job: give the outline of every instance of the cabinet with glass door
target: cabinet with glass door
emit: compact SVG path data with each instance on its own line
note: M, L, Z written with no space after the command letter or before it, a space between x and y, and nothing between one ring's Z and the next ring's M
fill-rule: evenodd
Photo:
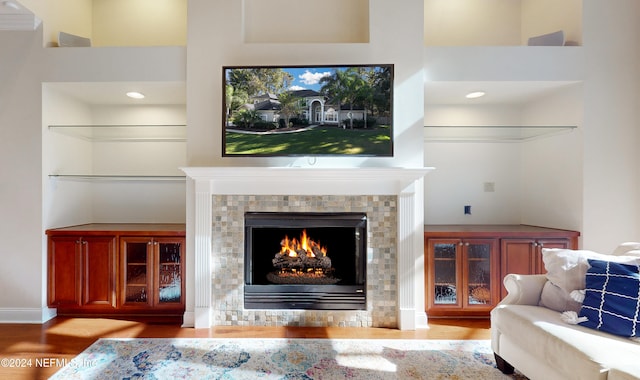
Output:
M426 277L428 282L426 298L427 304L427 312L430 316L479 315L486 315L495 305L499 301L497 281L498 264L495 249L497 243L495 239L428 239L426 243L427 253Z
M452 317L458 316L489 317L489 313L507 293L502 284L503 277L510 273L527 274L545 273L545 268L542 259L542 249L547 248L577 249L580 233L576 231L524 225L425 225L425 302L427 314L433 317L441 316Z
M121 241L122 263L122 290L121 300L123 308L156 309L184 309L184 239L172 237L123 237Z

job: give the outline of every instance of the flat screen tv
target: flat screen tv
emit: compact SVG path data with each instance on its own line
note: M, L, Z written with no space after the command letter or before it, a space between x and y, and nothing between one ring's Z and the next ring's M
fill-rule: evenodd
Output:
M260 66L223 66L223 156L354 156L393 157L393 94L394 66L390 64L367 64L360 65Z

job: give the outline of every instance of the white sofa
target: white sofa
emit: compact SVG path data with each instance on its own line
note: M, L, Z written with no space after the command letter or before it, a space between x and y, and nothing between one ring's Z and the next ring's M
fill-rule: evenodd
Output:
M586 286L583 277L586 270L592 267L586 259L594 257L588 251L546 250L543 254L548 273L544 275L525 275L509 274L503 279L508 294L491 313L491 342L498 367L503 373L512 373L514 368L532 380L571 379L581 380L598 379L618 380L640 379L640 339L620 336L578 324L569 317L577 317L582 311L583 304L575 300L576 296L569 285L573 275L578 283L571 285L577 290ZM625 262L618 253L614 261L620 260ZM640 257L636 257L637 263L640 269ZM574 313L563 313L563 308ZM562 261L557 258L564 254ZM598 253L596 259L602 259Z

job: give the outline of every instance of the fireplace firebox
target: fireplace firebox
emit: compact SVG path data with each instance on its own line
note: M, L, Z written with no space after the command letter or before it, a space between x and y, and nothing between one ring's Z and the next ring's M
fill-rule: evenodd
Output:
M245 272L244 303L245 309L313 309L336 310L366 310L366 230L367 218L365 213L304 213L250 212L245 214Z

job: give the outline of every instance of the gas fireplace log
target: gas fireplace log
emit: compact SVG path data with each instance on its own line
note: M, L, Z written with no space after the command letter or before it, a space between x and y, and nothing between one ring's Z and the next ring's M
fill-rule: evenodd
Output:
M285 255L280 254L276 254L276 256L272 260L273 266L277 268L303 268L303 264L299 257L292 257Z
M332 265L331 259L325 256L318 256L314 258L309 258L314 262L312 265L313 268L317 268L330 269Z
M283 255L279 253L272 259L272 263L275 268L299 268L303 269L310 268L315 268L330 269L332 264L330 258L325 256L315 257L311 257L304 255L292 257L287 255Z
M324 253L322 252L321 248L317 245L312 245L312 247L311 248L313 253L316 258L326 257Z

